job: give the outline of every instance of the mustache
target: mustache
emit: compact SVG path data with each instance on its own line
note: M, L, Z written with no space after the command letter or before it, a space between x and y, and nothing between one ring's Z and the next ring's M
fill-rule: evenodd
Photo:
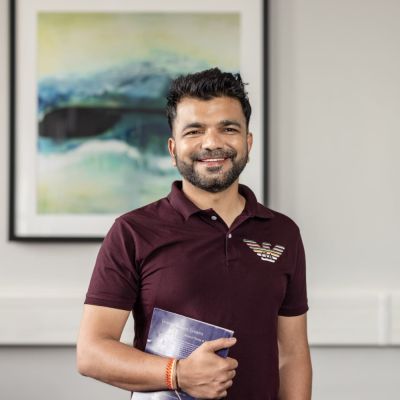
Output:
M219 150L208 151L204 151L190 154L190 158L194 161L198 161L203 160L209 158L232 158L236 156L237 154L236 150L231 149L227 149L225 150L221 149L217 149Z

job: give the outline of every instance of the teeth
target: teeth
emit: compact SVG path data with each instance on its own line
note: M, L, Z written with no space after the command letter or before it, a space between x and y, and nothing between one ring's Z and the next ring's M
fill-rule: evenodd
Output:
M221 158L219 159L207 159L201 160L207 162L219 161L223 161L224 159L225 158Z

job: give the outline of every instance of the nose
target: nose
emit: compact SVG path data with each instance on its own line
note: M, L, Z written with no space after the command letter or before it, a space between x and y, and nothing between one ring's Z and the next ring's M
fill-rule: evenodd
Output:
M202 144L202 148L205 149L210 150L219 149L223 148L222 137L222 136L218 131L217 129L208 129L203 136Z

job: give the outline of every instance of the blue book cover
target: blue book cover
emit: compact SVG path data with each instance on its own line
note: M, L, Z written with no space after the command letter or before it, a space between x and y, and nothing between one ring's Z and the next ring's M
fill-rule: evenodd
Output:
M197 348L204 342L221 338L229 338L233 336L234 331L217 326L157 308L154 308L148 337L145 351L151 354L180 359L186 358ZM156 392L134 392L132 396L131 400L169 400L173 399L180 400L196 400L184 392L164 391L158 391ZM223 357L227 357L228 353L228 349L222 349L216 353Z

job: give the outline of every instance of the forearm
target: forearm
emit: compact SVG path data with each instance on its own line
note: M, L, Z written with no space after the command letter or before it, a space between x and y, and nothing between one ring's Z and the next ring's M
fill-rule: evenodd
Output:
M311 400L312 382L312 367L309 352L305 354L288 356L280 359L280 366L279 370L280 376L280 381L279 400Z
M166 389L165 374L168 359L146 353L119 342L113 339L98 339L87 344L83 343L78 345L78 369L81 374L88 376L123 389L132 391L161 390Z

